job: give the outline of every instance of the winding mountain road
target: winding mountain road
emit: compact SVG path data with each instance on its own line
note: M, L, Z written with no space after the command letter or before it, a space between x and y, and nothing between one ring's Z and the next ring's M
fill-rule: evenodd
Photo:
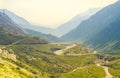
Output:
M61 50L58 50L54 52L56 55L61 55L63 52L63 50L66 50L76 47L76 44L71 44L73 45L66 46L66 48Z
M106 74L105 78L113 78L113 77L109 72L108 70L109 68L105 66L101 66L100 64L95 64L98 66L99 66L103 67Z
M69 46L66 46L66 48L61 50L58 50L54 52L56 55L61 55L63 52L63 50L66 50L76 47L76 44L73 44ZM103 65L97 63L96 65L99 66L103 67L104 70L106 74L105 78L113 78L113 77L109 72L108 70L109 68L105 66L101 66ZM78 67L71 72L73 72L81 68L82 67ZM98 52L96 51L94 51L94 53L91 54L96 54ZM89 55L87 54L80 54L83 55Z
M106 74L105 78L112 78L114 77L110 74L108 70L109 68L105 66L102 66L104 69L106 73Z
M13 43L10 45L15 45L20 42L28 38L29 37L25 38L24 38Z

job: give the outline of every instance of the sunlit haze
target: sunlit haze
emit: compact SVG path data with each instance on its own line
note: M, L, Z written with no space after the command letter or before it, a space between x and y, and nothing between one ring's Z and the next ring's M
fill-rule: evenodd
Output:
M72 18L76 15L80 13L82 13L86 11L91 8L99 8L104 7L110 4L115 2L116 1L118 0L0 0L0 8L3 9L7 9L22 17L23 17L33 24L45 26L53 28L55 28L60 25L66 22Z

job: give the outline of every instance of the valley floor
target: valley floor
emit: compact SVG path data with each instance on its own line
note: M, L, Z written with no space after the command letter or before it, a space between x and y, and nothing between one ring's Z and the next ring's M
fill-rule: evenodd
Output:
M42 44L38 45L38 44L36 45L20 45L2 46L0 48L0 78L9 78L13 77L14 78L15 76L18 78L41 78L82 78L119 78L120 76L119 74L114 74L114 72L119 72L120 66L119 68L119 64L116 63L116 60L119 60L119 56L114 56L118 59L113 60L111 56L106 58L106 55L100 53L89 48L84 45L78 44ZM116 66L118 67L117 70L113 67L115 67L115 64L117 64ZM106 63L106 59L108 60L111 59L108 63ZM11 76L8 75L12 74L11 75ZM7 74L2 74L5 73ZM8 66L9 65L11 66Z

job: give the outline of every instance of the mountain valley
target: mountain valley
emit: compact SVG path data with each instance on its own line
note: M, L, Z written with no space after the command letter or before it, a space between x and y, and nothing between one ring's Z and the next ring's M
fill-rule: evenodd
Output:
M94 9L87 11L88 15L83 16L79 15L76 15L73 19L62 25L56 29L47 28L40 26L33 25L33 24L29 22L25 19L17 15L10 11L5 9L1 9L0 12L0 78L120 78L120 30L119 32L120 26L120 13L119 9L120 5L120 0L117 1L117 2L107 6L101 9Z

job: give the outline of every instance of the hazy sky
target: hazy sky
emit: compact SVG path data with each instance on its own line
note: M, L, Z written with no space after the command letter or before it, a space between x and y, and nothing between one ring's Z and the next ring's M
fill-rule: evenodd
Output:
M54 28L65 22L66 22L76 15L80 13L82 13L91 8L98 8L103 7L115 2L116 1L118 0L0 0L0 8L2 9L4 9L2 8L7 9L15 13L16 14L25 18L29 21L33 23L33 24L40 25L50 26L50 27Z

